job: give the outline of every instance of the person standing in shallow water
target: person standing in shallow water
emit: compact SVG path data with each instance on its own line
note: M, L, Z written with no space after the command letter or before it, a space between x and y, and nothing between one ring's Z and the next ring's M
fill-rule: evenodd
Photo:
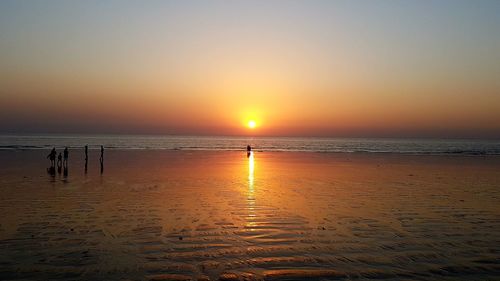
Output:
M104 148L101 144L101 151L100 162L101 174L103 173L103 169L104 153Z
M51 167L55 167L56 152L55 148L55 146L47 156L48 160L49 158L51 162Z
M58 171L59 175L61 173L62 161L62 155L60 152L57 158L58 159L57 162Z
M102 144L101 146L101 154L100 159L101 165L103 163L104 157L104 148Z
M65 147L64 152L64 160L63 165L67 167L68 161L69 152L67 147Z
M251 155L252 151L252 149L250 145L247 145L247 157L249 157Z
M88 145L85 145L85 172L87 172L88 164Z

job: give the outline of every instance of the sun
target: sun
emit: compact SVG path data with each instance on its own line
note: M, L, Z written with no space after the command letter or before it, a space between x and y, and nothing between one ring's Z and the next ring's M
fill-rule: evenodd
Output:
M254 129L256 126L256 122L253 120L249 120L247 124L247 125L250 129Z

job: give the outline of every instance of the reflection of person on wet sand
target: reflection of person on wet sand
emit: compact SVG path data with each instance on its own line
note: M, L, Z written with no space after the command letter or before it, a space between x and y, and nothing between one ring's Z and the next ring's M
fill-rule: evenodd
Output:
M249 157L251 155L252 151L252 149L250 145L247 145L247 157Z
M55 167L56 151L54 147L51 152L47 155L47 158L50 159L51 163L51 167Z
M47 173L52 176L54 177L56 173L56 171L55 166L51 166L47 168Z

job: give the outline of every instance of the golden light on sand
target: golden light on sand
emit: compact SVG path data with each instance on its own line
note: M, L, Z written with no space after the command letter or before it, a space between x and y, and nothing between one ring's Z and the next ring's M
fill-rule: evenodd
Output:
M255 120L249 120L247 124L247 125L250 129L254 129L256 126L257 125Z

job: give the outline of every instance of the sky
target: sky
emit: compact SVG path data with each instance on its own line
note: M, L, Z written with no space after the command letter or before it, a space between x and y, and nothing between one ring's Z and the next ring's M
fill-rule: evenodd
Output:
M0 134L31 133L166 134L367 137L443 137L500 138L500 1L445 1L376 1L134 1L4 1L0 2ZM250 120L255 122L255 129L247 128Z

